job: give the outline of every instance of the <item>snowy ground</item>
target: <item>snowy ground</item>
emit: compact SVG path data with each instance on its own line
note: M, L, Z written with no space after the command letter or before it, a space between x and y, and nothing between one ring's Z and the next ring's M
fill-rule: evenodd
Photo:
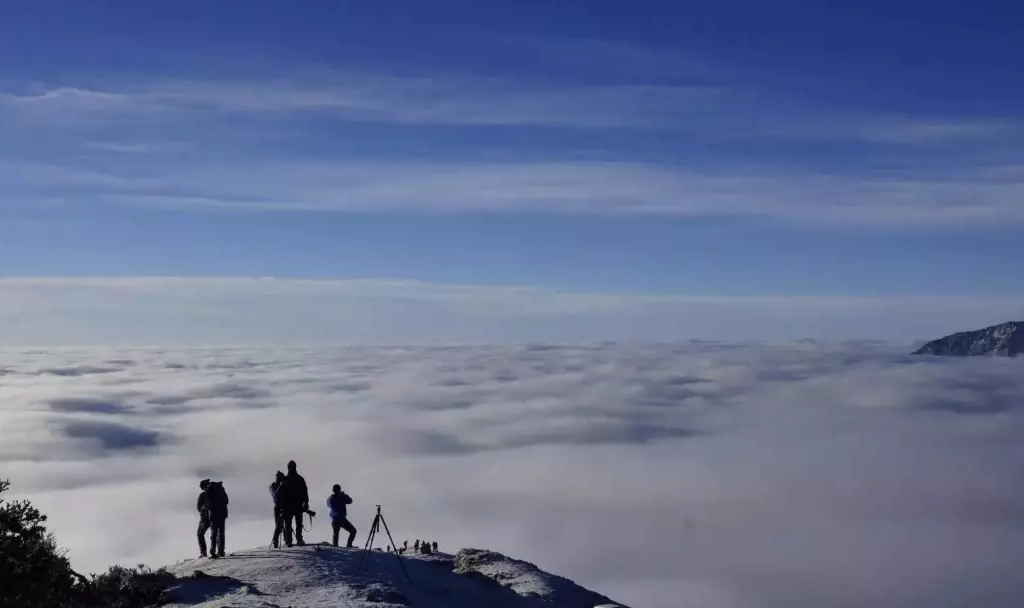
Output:
M202 559L186 560L167 568L178 577L196 577L179 582L171 591L174 602L171 607L299 608L309 606L368 607L415 606L425 608L529 607L590 608L600 605L615 605L607 598L578 586L567 579L541 571L531 564L486 551L464 550L457 554L405 555L401 557L377 550L370 552L360 568L363 550L317 546L239 551L218 560Z

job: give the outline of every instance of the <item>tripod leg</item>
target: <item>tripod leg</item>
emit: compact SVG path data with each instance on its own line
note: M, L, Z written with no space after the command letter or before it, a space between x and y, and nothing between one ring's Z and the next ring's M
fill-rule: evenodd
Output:
M380 517L381 521L384 525L385 530L390 541L392 546L396 547L396 551L395 555L402 570L411 586L412 583L411 579L405 568L400 556L397 552L397 546L394 541L390 533L390 531L385 521L381 515Z
M364 549L368 549L372 546L372 542L374 538L376 532L378 528L378 520L376 516L368 533L367 538L364 544Z
M356 571L358 572L362 567L364 561L372 546L372 543L376 533L379 528L379 520L381 519L381 515L377 514L375 517L368 534L363 553L357 566Z

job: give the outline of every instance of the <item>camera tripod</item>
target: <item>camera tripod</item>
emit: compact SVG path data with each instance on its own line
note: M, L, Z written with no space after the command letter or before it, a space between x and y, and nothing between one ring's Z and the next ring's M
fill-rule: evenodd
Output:
M372 549L373 541L382 523L393 548L395 553L396 558L407 580L412 584L412 582L397 551L397 547L390 533L390 531L381 513L381 505L376 505L376 514L371 527L369 531L363 553L357 566L356 571L360 571L367 555Z

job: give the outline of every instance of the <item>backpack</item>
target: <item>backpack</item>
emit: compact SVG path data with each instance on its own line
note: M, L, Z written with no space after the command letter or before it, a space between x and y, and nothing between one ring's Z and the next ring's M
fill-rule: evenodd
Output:
M229 500L223 485L222 481L209 483L205 491L209 511L211 515L222 514L227 518L227 507Z
M289 506L292 502L292 495L294 492L294 485L286 476L278 485L274 495L275 506L276 505L284 507Z
M272 496L273 504L277 507L283 507L287 502L287 490L284 486L284 480L280 482L276 481L270 485L270 492Z

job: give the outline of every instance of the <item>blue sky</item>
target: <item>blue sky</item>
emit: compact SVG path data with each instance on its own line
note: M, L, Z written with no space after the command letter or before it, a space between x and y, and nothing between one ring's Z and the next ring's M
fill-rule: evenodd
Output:
M11 2L0 26L0 271L6 277L215 276L404 280L433 284L516 285L572 292L677 296L1020 297L1024 201L1024 10L1011 3L821 2L585 2L360 1L178 2L159 6L129 2Z

